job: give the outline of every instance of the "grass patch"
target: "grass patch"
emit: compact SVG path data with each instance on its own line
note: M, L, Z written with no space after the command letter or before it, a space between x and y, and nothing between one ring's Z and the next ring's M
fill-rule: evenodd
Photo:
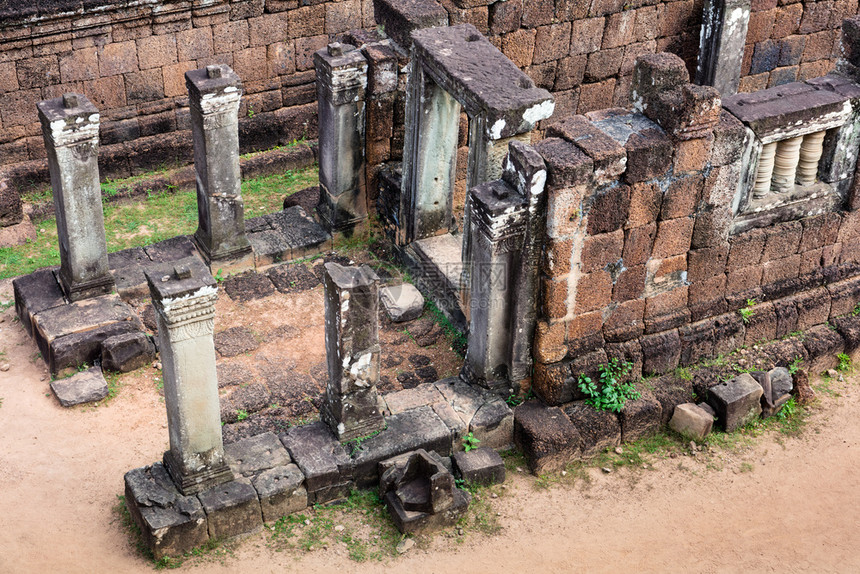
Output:
M109 252L151 244L179 235L194 233L197 226L197 203L195 191L167 192L149 194L145 199L104 204L105 233ZM242 181L242 189L246 218L282 210L283 198L303 188L315 185L318 178L318 171L316 166L279 174ZM37 238L21 246L0 248L0 279L26 274L40 268L60 264L56 219L52 218L37 224ZM144 175L126 180L108 181L103 184L106 196L135 179L141 179Z
M425 308L430 314L435 322L440 325L445 335L451 342L451 347L461 358L465 357L467 346L467 339L466 335L462 333L452 324L441 310L429 299L425 299Z

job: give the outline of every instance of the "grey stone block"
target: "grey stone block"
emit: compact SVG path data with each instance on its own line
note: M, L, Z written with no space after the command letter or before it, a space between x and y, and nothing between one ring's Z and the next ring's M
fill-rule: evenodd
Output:
M351 461L345 450L325 423L316 422L311 424L292 428L280 435L280 439L294 461L304 474L310 503L321 503L341 496L344 490L348 493L351 482Z
M470 432L481 441L480 445L500 450L509 449L513 444L514 414L503 399L494 397L482 405L471 419L469 426Z
M253 485L257 492L259 497L264 522L273 522L286 515L303 510L308 506L308 494L304 484L304 476L296 464L288 464L283 466L278 466L262 472L253 480Z
M422 406L432 405L446 401L440 392L439 392L434 383L425 383L413 388L386 394L384 398L391 414L398 414L405 411Z
M639 399L632 401L627 401L619 414L622 434L621 438L622 442L631 442L655 434L660 428L662 421L662 405L654 396L643 394Z
M697 441L701 441L711 432L713 424L713 415L704 410L693 403L685 403L676 406L669 424L670 428L685 437Z
M292 462L289 454L276 435L270 431L248 438L224 446L225 461L230 467L235 475L249 476L260 471L287 465Z
M464 452L457 452L452 456L457 473L467 482L484 485L499 484L505 482L505 469L504 462L499 454L494 449L484 447Z
M760 401L763 392L762 388L756 380L746 372L728 381L721 383L710 388L708 402L714 409L719 420L727 432L731 432L751 422L760 416L762 411Z
M353 466L353 477L357 486L368 487L378 482L378 463L403 453L419 449L434 451L443 456L449 455L451 446L450 430L436 414L431 407L424 406L386 418L387 427L379 433L361 442L360 446L355 447L351 455Z
M165 556L179 556L206 542L209 537L206 515L200 502L195 496L180 496L162 463L156 463L151 466L130 470L124 477L126 505L132 518L140 530L145 544L152 552L155 559L159 559Z
M34 315L47 309L65 304L65 301L62 290L56 278L55 272L60 268L51 267L37 270L30 274L19 277L13 280L13 285L16 313L24 327L30 336L34 336L34 329L32 323Z
M152 362L155 358L155 346L147 335L139 331L109 337L101 342L102 367L107 370L121 372L129 372L140 368Z
M215 487L201 492L197 495L206 513L210 537L220 539L231 537L256 531L262 526L262 517L260 503L256 491L248 479L241 479L221 484Z
M522 404L515 409L514 439L517 447L521 449L527 460L531 471L535 474L560 471L569 463L579 458L582 446L582 439L577 429L560 408L547 406L536 399Z
M401 283L403 284L386 287L380 289L380 299L390 319L394 322L402 322L414 320L422 315L424 307L424 297L416 287L408 283Z
M100 367L94 367L67 378L54 381L49 385L62 406L68 407L84 403L98 401L107 397L109 390Z
M595 456L608 447L619 446L621 439L621 426L617 414L609 411L600 411L582 401L575 401L564 408L565 413L576 428L582 438L582 457L587 458Z

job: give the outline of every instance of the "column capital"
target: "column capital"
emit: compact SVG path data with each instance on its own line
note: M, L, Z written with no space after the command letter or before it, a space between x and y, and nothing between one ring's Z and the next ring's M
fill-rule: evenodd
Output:
M52 141L55 147L68 146L91 140L98 141L100 115L98 110L87 97L81 94L73 94L69 93L57 98L42 101L37 104L38 115L43 127L43 134Z
M200 69L190 70L185 73L186 85L189 95L189 103L202 113L207 114L217 113L231 110L235 103L239 101L243 92L243 86L240 78L228 65L215 64Z

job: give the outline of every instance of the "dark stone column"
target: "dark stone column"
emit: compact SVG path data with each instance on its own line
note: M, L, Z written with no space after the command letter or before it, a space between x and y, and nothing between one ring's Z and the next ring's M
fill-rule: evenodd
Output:
M164 455L164 463L179 490L186 495L196 493L234 478L224 459L213 333L217 287L214 278L206 272L204 276L193 276L189 267L175 269L169 276L147 271L146 276L156 313L160 355L163 366L164 395L167 412L170 449Z
M319 167L320 197L319 212L331 232L347 230L367 217L365 181L364 138L365 92L367 85L367 62L362 53L349 44L331 43L327 48L317 51L314 55L317 83L319 126Z
M252 249L245 233L244 208L241 190L238 131L238 112L242 88L241 79L227 65L212 65L205 68L186 72L186 84L189 94L195 165L197 176L198 226L194 239L208 265L224 270L240 270L254 265Z
M376 385L379 379L380 349L378 339L378 276L368 267L344 267L332 262L325 264L325 337L329 379L326 391L326 402L321 411L321 419L328 424L342 442L363 436L384 428L384 419L378 408Z
M723 97L734 95L738 91L750 13L751 0L706 0L704 5L703 20L700 35L699 58L696 75L696 84L714 86Z
M543 160L533 148L521 143L511 143L509 155L505 162L503 178L476 186L470 192L470 235L472 250L471 275L470 324L467 355L462 374L465 379L504 394L512 392L513 385L529 375L531 364L531 343L537 316L538 265L543 234L546 170Z
M114 289L114 281L109 272L98 164L99 111L84 95L66 94L62 97L37 103L48 159L57 223L61 263L59 281L68 299L74 301L108 293Z

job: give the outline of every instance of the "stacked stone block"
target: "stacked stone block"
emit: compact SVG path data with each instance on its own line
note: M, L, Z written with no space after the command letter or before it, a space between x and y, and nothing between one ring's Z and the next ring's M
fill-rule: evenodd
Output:
M722 108L716 89L689 84L685 65L677 56L658 54L641 57L634 72L632 111L613 109L567 118L547 128L547 138L536 145L548 167L548 215L541 290L541 320L536 328L534 389L548 404L560 404L579 398L575 380L580 373L589 373L612 357L633 362L634 376L661 373L764 340L807 329L849 312L856 303L857 263L850 239L857 235L853 178L834 185L833 193L845 204L819 212L794 214L789 221L758 220L753 228L739 225L734 208L749 137L742 122ZM848 94L844 77L830 76L815 84ZM744 318L738 311L745 307L752 309Z

